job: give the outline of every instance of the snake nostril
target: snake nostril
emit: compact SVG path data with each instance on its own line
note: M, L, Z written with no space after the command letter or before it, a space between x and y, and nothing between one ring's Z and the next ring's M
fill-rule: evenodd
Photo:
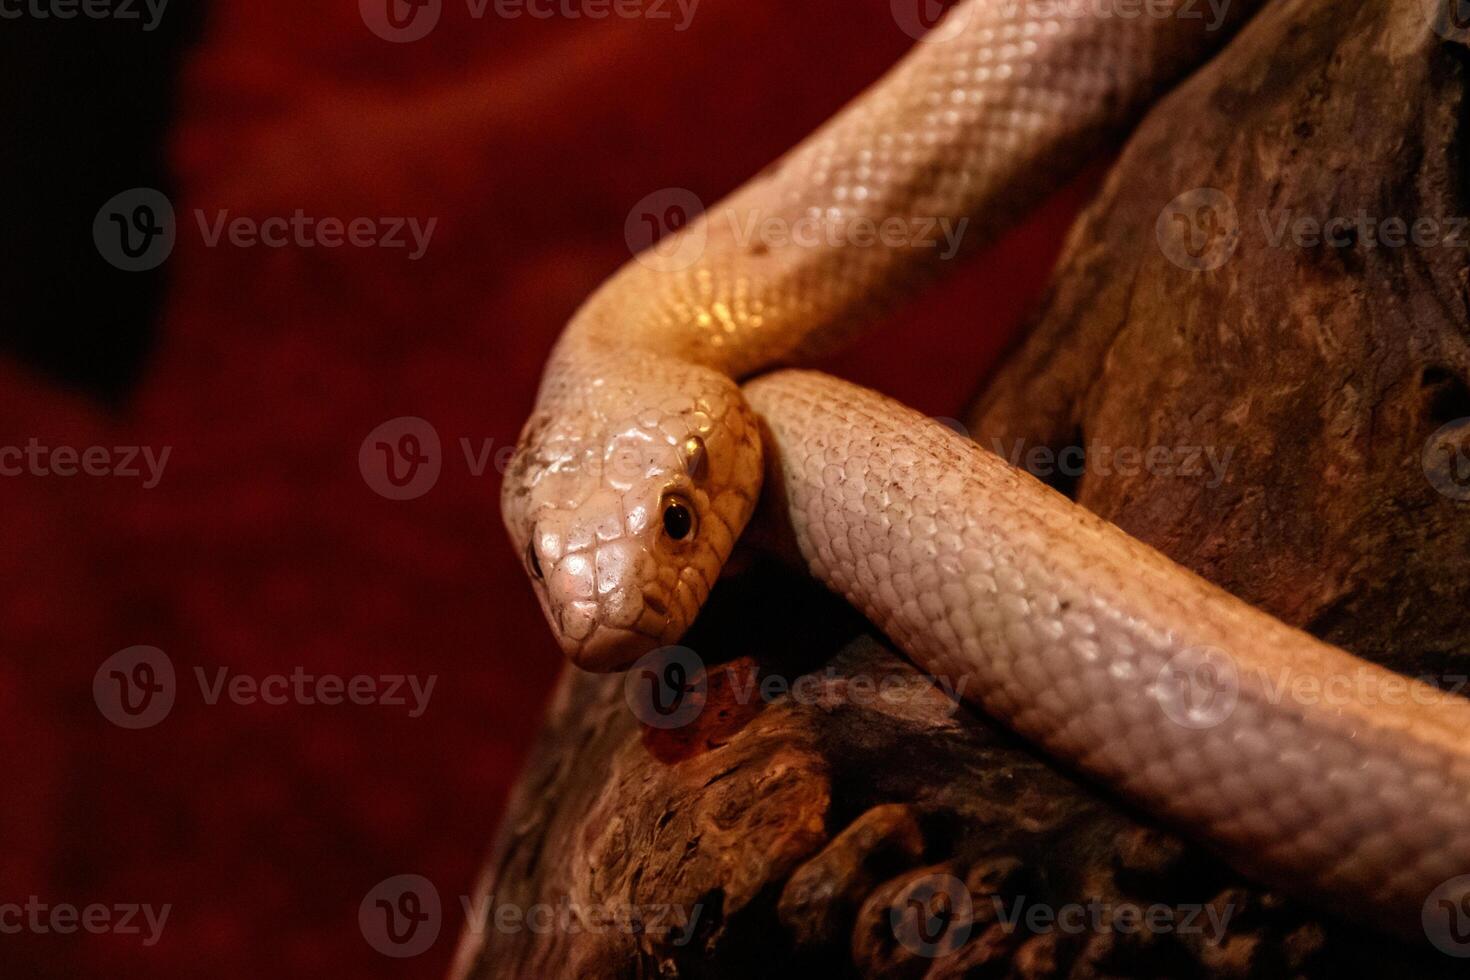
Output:
M652 596L645 596L644 600L647 607L658 616L668 616L668 605L662 600Z
M544 577L543 571L533 542L527 544L526 557L528 567L534 579L541 581Z

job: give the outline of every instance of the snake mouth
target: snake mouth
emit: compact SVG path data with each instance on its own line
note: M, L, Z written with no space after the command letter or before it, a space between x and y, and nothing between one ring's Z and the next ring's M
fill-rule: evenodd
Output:
M642 613L637 622L629 626L614 626L604 622L596 624L589 635L579 640L563 637L564 653L580 668L594 672L615 672L628 669L640 658L659 647L678 640L678 634L683 632L673 620L670 604L665 598L644 593Z
M586 671L600 673L616 672L628 669L640 658L658 647L662 643L658 637L633 630L599 625L590 636L581 641L564 644L564 651L576 666Z

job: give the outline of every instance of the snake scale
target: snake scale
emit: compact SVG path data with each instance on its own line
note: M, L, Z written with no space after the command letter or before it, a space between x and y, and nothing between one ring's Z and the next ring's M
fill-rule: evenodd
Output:
M1268 883L1389 931L1413 933L1430 899L1470 907L1470 702L1384 671L1244 604L963 438L883 397L823 374L782 369L831 348L944 264L938 249L914 229L974 217L966 247L990 239L1101 147L1125 132L1155 98L1219 47L1256 4L1235 3L1223 24L1189 16L1197 0L1151 2L1142 16L1119 16L1120 4L971 0L953 8L897 67L784 157L673 236L626 265L584 303L557 343L501 492L504 518L559 645L576 664L590 670L623 670L652 649L676 642L694 619L764 491L812 574L853 603L924 669L956 680L992 716ZM1325 684L1348 677L1405 688L1405 699L1296 699L1272 682L1283 677ZM1191 678L1214 677L1225 705L1192 697ZM748 231L816 227L814 238Z

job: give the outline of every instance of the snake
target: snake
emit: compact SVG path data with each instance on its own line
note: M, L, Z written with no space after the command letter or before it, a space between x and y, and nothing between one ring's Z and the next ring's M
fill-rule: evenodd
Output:
M1142 16L1120 16L1121 5L1067 0L969 0L949 9L889 72L767 169L627 262L580 305L556 342L501 489L502 516L553 634L567 657L585 671L618 672L684 636L760 502L779 516L805 570L853 605L924 670L967 682L965 697L1055 758L1208 847L1240 871L1319 906L1392 933L1415 935L1428 908L1470 909L1470 701L1353 656L1244 603L956 432L882 395L801 366L838 345L953 264L931 232L938 222L975 218L961 252L987 242L1129 129L1172 85L1205 62L1259 6L1237 2L1220 25L1188 16L1196 0L1151 2ZM1326 690L1351 678L1346 697L1301 698L1303 680ZM1397 686L1402 698L1365 695Z

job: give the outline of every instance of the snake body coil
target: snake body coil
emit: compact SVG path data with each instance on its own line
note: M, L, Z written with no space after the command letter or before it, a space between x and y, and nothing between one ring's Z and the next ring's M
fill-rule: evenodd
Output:
M1102 6L973 0L958 7L886 77L763 174L611 278L579 311L556 347L504 486L501 507L555 636L579 666L621 670L652 648L676 641L692 621L751 514L767 469L811 571L860 607L926 670L958 679L996 716L1272 883L1405 932L1440 884L1470 871L1470 705L1420 685L1412 706L1298 704L1265 679L1381 671L1246 606L992 457L876 395L824 376L782 371L737 388L737 381L813 355L841 340L944 258L932 229L980 221L963 244L986 241L1131 122L1170 83L1203 60L1255 4L1235 3L1224 26L1188 16L1195 0L1149 4L1147 16L1108 16ZM1229 711L1194 704L1181 683L1205 670L1228 677ZM1470 901L1469 879L1448 900Z

